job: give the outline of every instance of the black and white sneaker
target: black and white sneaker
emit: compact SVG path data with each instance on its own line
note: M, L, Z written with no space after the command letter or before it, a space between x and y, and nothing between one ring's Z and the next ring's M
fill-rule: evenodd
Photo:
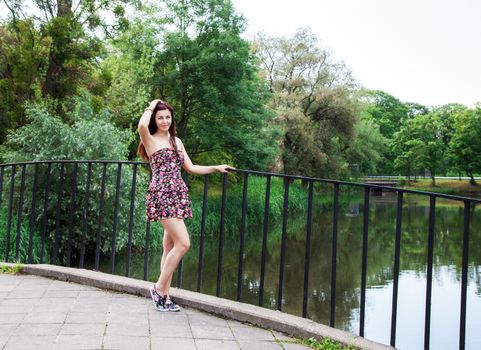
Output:
M176 312L180 311L180 308L174 300L166 295L162 296L158 293L154 283L149 289L150 293L154 306L155 309L160 312Z
M159 311L164 311L163 308L164 300L163 302L163 297L159 294L157 293L156 289L155 284L149 288L150 293L154 306L155 309Z
M163 297L164 301L164 308L171 312L177 312L181 310L181 309L173 299L169 297L165 296Z

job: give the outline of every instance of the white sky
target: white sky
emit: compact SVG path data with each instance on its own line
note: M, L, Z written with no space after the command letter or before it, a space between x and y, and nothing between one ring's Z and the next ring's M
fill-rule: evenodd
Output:
M291 36L299 27L309 27L318 38L322 46L330 49L335 59L343 60L352 71L355 78L366 88L383 90L405 102L415 102L429 106L457 102L473 107L475 102L481 102L481 0L298 0L294 1L270 0L233 0L236 10L248 20L248 28L244 36L247 40L261 30L272 36Z

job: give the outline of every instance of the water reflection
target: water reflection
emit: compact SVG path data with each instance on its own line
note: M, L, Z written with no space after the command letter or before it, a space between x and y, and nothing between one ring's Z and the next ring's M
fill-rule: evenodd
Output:
M456 348L458 343L463 216L463 209L457 202L437 200L435 225L431 340L432 348ZM426 280L427 239L429 215L429 199L406 194L403 212L400 265L399 296L396 345L401 348L421 349L423 345ZM391 311L396 209L396 197L392 194L379 197L372 197L369 215L369 226L365 337L389 344ZM360 300L363 209L363 197L350 194L348 201L342 202L339 219L336 290L336 327L358 333ZM332 239L332 217L331 204L322 202L326 195L314 203L316 210L313 220L311 243L311 261L309 273L308 317L320 323L329 324ZM304 278L305 233L306 221L305 215L293 214L289 216L283 303L283 311L301 316ZM474 328L481 312L481 217L479 208L473 208L472 213L469 259L469 276L467 314L466 349L481 349L481 336ZM261 223L249 222L245 243L244 270L242 281L242 302L258 304L262 236ZM277 304L281 230L279 225L271 225L267 248L264 306L275 310ZM223 264L221 297L236 299L239 245L238 230L226 236ZM216 295L218 245L217 236L205 241L203 284L201 292ZM193 238L191 250L183 261L183 288L197 290L198 240ZM151 251L149 263L149 280L156 280L159 272L160 251ZM143 251L132 257L132 277L143 278ZM122 275L125 271L125 257L118 253L116 262L115 272ZM108 271L108 256L102 262L102 270Z

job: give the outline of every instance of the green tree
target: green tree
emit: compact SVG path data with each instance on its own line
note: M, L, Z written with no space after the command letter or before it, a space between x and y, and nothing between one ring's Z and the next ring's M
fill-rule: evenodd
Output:
M247 41L239 37L245 26L243 18L235 13L231 2L224 0L204 1L163 1L159 8L152 7L141 20L135 21L125 33L114 41L114 56L108 59L104 66L111 76L111 83L107 95L108 104L119 117L119 125L136 129L139 117L148 102L154 98L161 98L170 102L175 109L178 134L184 141L191 157L197 162L230 162L237 166L264 170L271 165L277 145L275 141L275 128L269 128L268 122L272 115L265 105L269 97L268 91L260 78ZM159 12L164 16L160 23L155 23Z
M46 96L56 101L55 113L65 117L68 107L62 106L67 97L76 95L80 87L87 87L94 93L102 93L105 86L106 77L97 73L98 61L104 52L102 37L113 35L128 25L125 15L125 8L131 4L138 5L138 0L116 0L107 2L100 0L75 1L67 0L25 1L21 0L2 0L8 11L8 17L2 21L0 28L0 53L2 57L0 67L0 144L5 142L7 130L13 130L26 124L24 104ZM97 104L101 101L97 97Z
M356 109L351 98L351 90L355 85L349 71L342 62L333 61L328 51L319 47L317 39L309 30L301 29L289 38L269 37L261 33L254 39L253 48L263 70L263 75L273 96L269 106L277 113L276 124L282 127L283 133L278 167L288 173L297 173L320 177L333 177L347 175L348 165L343 153L353 137L356 120Z
M34 20L35 25L39 28L43 38L48 38L50 42L47 60L45 79L41 85L43 95L59 99L75 94L77 86L88 74L97 57L101 54L102 48L101 38L95 34L100 27L106 35L112 35L115 31L126 27L128 22L125 16L125 7L131 3L138 5L137 1L123 0L104 1L100 0L84 0L76 2L69 0L57 0L35 1L27 6L23 0L3 0L10 13L10 19L14 24L19 20ZM114 18L113 22L107 19L109 15Z
M165 1L167 12L167 24L173 26L173 30L167 30L164 37L163 47L156 72L161 73L156 76L156 92L167 100L172 101L177 111L176 115L179 134L185 138L189 150L194 156L206 154L218 159L224 157L240 166L246 166L256 169L264 169L270 165L276 145L273 141L273 135L268 130L269 113L265 106L268 96L262 82L257 75L257 70L249 49L249 43L240 36L245 27L245 20L235 13L232 2L228 0L188 1L170 1Z
M379 173L390 174L397 170L403 169L402 172L411 175L415 167L407 165L408 159L412 159L413 155L408 156L400 153L402 148L398 142L400 140L395 140L395 133L399 131L411 119L417 116L427 114L430 109L417 103L403 102L389 94L383 91L378 90L360 91L358 98L363 107L362 114L364 118L371 119L379 125L381 134L387 139L388 147L384 148L383 157L385 160L378 169Z
M398 154L393 163L394 169L407 176L409 182L411 176L418 173L421 169L421 164L419 155L417 151L420 147L418 140L416 140L411 126L408 122L407 124L402 126L399 131L394 134L391 145L392 151Z
M410 161L415 164L415 169L424 168L429 170L432 181L432 185L435 186L435 177L439 169L443 159L443 155L445 150L439 130L441 129L442 125L439 118L433 113L427 114L419 114L410 119L405 122L400 131L394 134L394 140L395 148L399 154L395 161L395 163L399 169L403 168L407 170L406 166L413 166L405 163Z
M42 38L41 34L35 27L32 20L18 20L14 22L5 21L0 27L0 55L2 58L0 61L0 144L5 142L7 132L25 124L26 122L23 109L23 104L32 99L40 93L40 85L44 78L50 41L46 38Z
M476 108L472 109L468 109L459 112L454 115L454 132L452 138L449 143L449 153L452 164L457 168L465 172L470 178L470 184L476 184L473 174L481 173L481 106L478 104Z
M128 29L111 40L109 55L101 64L101 70L107 78L108 87L104 95L105 103L115 116L114 121L119 127L136 129L139 117L145 108L153 98L155 86L154 73L159 59L161 42L158 34L163 28L158 26L158 22L148 19L137 18L133 20Z
M353 140L349 143L349 147L346 151L346 156L348 161L351 166L355 166L358 174L375 174L379 165L384 161L383 156L387 150L388 146L388 140L380 133L379 126L372 120L366 119L361 116L360 120L355 126L355 135Z
M365 111L380 127L380 131L382 135L389 139L393 138L395 132L399 131L400 127L409 116L411 110L407 105L388 93L379 90L367 91L363 101L370 103L369 104ZM417 105L412 105L413 109L412 110L424 112L424 110ZM420 114L415 112L414 112L414 114Z

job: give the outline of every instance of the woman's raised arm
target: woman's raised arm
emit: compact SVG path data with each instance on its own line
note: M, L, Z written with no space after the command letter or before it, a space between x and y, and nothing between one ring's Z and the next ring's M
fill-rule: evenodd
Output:
M138 124L138 129L137 129L139 133L141 141L146 149L152 140L152 136L151 136L148 128L152 114L153 111L158 102L162 100L158 100L153 100L150 104L144 111L144 112L141 117Z

